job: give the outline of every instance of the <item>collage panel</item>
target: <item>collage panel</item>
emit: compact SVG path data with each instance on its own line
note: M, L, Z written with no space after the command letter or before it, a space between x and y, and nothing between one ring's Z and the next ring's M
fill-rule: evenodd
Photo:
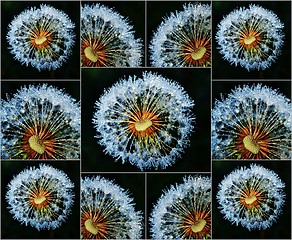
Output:
M291 161L213 161L212 166L212 223L213 237L216 239L289 239L291 235Z
M291 79L291 70L290 72L291 61L291 1L212 1L213 53L214 64L212 68L212 75L214 79L226 79L230 78L237 79Z
M68 2L60 1L1 1L1 25L2 29L1 40L1 58L5 61L1 61L1 79L32 79L36 78L41 79L80 79L80 73L79 50L80 42L79 38L80 32L80 5L79 1L72 1Z
M54 239L78 239L80 236L79 228L80 204L80 197L79 193L80 185L80 161L74 161L69 162L61 161L48 161L44 162L36 161L1 161L1 184L2 188L1 201L1 239L45 239L49 238Z
M199 2L189 1L147 1L147 54L147 67L211 67L211 1L203 1Z
M153 173L147 173L147 239L211 239L211 173L165 173L161 174Z
M80 159L81 131L80 86L80 81L26 81L22 80L14 81L5 81L1 80L1 95L3 98L1 102L1 160L18 159L40 159L44 160L48 159L61 160L75 160Z
M82 173L81 188L81 239L145 239L144 229L145 211L145 178L144 174L138 173Z
M145 1L81 1L81 67L140 67L145 66L145 59L144 61L145 51L144 47L145 45Z
M179 172L202 171L210 171L210 69L142 69L114 69L82 69L82 171L112 172L145 171L172 171Z
M229 159L263 159L286 160L291 160L291 132L292 128L291 123L291 81L231 81L212 81L212 101L213 105L212 110L212 160Z

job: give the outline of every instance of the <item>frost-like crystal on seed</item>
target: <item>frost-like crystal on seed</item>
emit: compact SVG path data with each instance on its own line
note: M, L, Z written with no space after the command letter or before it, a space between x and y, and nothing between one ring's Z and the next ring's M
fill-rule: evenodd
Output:
M38 69L39 71L44 70L54 70L60 67L67 59L71 52L72 47L74 43L75 34L72 32L75 26L64 12L47 5L42 4L39 8L33 7L30 9L24 11L14 18L14 19L9 25L7 37L11 52L14 56L14 58L27 66L30 65Z
M191 113L191 109L194 104L183 88L176 83L166 79L159 75L149 72L144 72L142 78L132 77L122 80L109 89L105 93L95 104L96 110L94 114L93 122L98 135L99 143L105 147L105 151L117 159L121 159L123 163L127 161L141 169L141 170L153 167L157 169L159 167L164 168L174 163L176 159L184 150L188 144L189 136L193 128L192 124L194 119Z
M266 229L272 226L277 220L283 206L285 197L284 189L285 185L274 171L265 168L259 165L251 164L249 168L243 167L235 170L225 177L223 181L219 184L217 196L221 211L225 219L229 220L232 224L241 225L249 230L262 229Z
M41 164L38 168L32 167L24 170L12 179L8 186L8 190L6 194L6 199L9 205L10 213L13 214L13 218L19 221L21 224L30 225L40 231L44 229L52 230L61 226L63 222L65 222L70 212L71 207L73 204L74 194L72 190L74 185L65 173L48 165Z
M20 89L13 97L1 102L1 130L0 134L1 146L1 157L4 159L78 159L80 154L80 104L74 99L68 95L62 90L58 90L57 88L45 84L36 86L31 85Z
M179 12L171 13L169 17L165 18L158 28L153 37L150 44L150 48L152 65L156 67L205 67L211 65L211 9L210 5L202 4L190 4L184 6L184 10Z
M275 62L279 54L284 41L283 24L279 19L276 14L259 6L254 5L250 5L249 8L242 7L237 10L235 10L229 14L222 20L218 26L218 30L216 34L216 39L218 43L220 52L223 56L223 58L236 66L239 65L249 70L263 70L270 67L273 62Z
M82 6L81 11L81 66L88 67L136 67L141 64L142 50L141 51L142 45L140 39L135 39L134 34L133 27L129 24L127 19L111 9L99 4L94 4L90 6L86 5Z
M211 237L211 179L207 177L196 176L196 177L189 176L188 178L184 178L184 183L173 186L168 190L163 193L152 211L150 219L151 231L153 239L205 239Z
M220 101L216 100L212 113L212 154L214 159L291 159L291 138L292 124L291 105L290 100L277 91L266 86L258 85L238 87L229 94L227 98Z
M113 182L99 176L96 176L91 178L85 177L81 183L81 231L82 239L141 239L142 231L142 219L141 212L135 211L133 199L128 196L129 193Z

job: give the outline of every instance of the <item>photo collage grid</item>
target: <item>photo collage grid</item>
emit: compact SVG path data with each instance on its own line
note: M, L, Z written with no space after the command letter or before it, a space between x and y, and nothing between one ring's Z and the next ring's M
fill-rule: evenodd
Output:
M1 203L1 239L291 239L291 172L292 140L291 73L291 1L161 1L118 1L27 1L1 0L1 99L0 109Z

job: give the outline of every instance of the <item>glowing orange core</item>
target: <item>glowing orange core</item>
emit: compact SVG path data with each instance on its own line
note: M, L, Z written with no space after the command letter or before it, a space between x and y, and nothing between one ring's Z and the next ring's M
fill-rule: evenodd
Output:
M41 189L37 189L33 192L32 192L30 197L29 200L32 205L33 206L38 209L45 207L49 204L52 199L51 193L47 191Z
M207 222L205 221L207 220L202 219L198 221L194 224L192 225L191 226L191 230L195 233L201 232L205 226Z
M33 32L30 38L31 44L35 47L39 49L46 48L53 40L53 39L50 32L45 31L41 29L40 30Z

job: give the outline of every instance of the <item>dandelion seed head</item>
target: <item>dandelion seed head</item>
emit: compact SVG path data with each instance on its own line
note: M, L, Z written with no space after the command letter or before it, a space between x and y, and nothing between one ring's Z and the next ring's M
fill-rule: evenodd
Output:
M12 217L21 223L21 224L30 225L38 230L49 229L55 229L61 226L63 222L65 222L70 212L71 207L73 204L74 194L72 190L74 185L65 173L48 165L40 164L38 168L32 167L24 170L13 178L13 179L7 186L8 190L6 194L6 199L8 203L10 212L14 216Z
M142 227L141 220L142 222L141 212L135 211L133 200L126 191L116 184L102 177L97 176L90 178L86 177L82 179L81 186L81 228L82 238L87 239L141 239L141 231Z
M203 239L211 237L211 181L209 177L203 177L199 176L193 177L189 176L188 178L184 177L184 183L171 186L169 190L165 191L155 205L150 218L151 230L152 238L157 239Z
M156 67L189 67L193 66L198 67L205 67L211 65L211 9L210 5L202 4L194 4L189 3L188 5L184 5L184 10L179 12L171 13L169 17L165 18L158 28L153 37L150 44L150 48L152 65Z
M246 85L237 88L230 93L226 99L216 100L212 113L212 146L213 158L218 159L284 159L291 158L291 133L292 127L291 104L290 100L276 90L258 84L251 86Z
M174 163L175 159L180 156L184 149L188 144L189 136L193 128L192 124L194 120L191 110L194 104L183 88L176 83L151 72L144 72L142 78L132 77L122 80L106 91L102 97L95 104L96 111L93 118L93 123L98 134L99 143L105 147L105 151L117 159L121 159L123 163L127 161L143 170L144 168L159 167L164 168Z
M36 68L40 71L45 70L55 70L61 67L71 53L74 42L75 35L73 31L75 25L64 12L47 5L41 4L39 8L33 7L24 11L14 18L14 20L10 23L8 28L7 39L10 46L10 50L14 57L14 58L27 66L31 65L31 66Z
M216 196L220 206L219 208L225 219L229 220L233 224L240 225L247 228L248 230L261 229L266 229L272 226L281 212L281 209L285 201L285 194L283 190L285 185L275 172L259 165L251 164L249 168L243 167L235 170L225 177L223 181L219 185L219 190Z
M233 11L229 14L219 23L216 35L216 39L218 43L220 52L223 56L223 58L236 66L239 65L247 69L248 71L253 70L264 70L270 67L273 62L275 62L279 54L284 41L283 24L279 19L276 14L259 6L250 4L248 9L243 7Z
M76 101L62 90L44 84L39 86L30 85L27 87L22 87L11 99L8 97L7 101L2 100L1 109L2 116L1 121L1 156L5 159L74 159L79 158L80 138L80 105Z
M142 52L141 50L142 46L140 38L135 40L133 26L129 25L129 21L118 13L111 9L99 4L90 5L86 5L82 6L81 11L81 65L85 67L136 67L142 64L141 63Z

